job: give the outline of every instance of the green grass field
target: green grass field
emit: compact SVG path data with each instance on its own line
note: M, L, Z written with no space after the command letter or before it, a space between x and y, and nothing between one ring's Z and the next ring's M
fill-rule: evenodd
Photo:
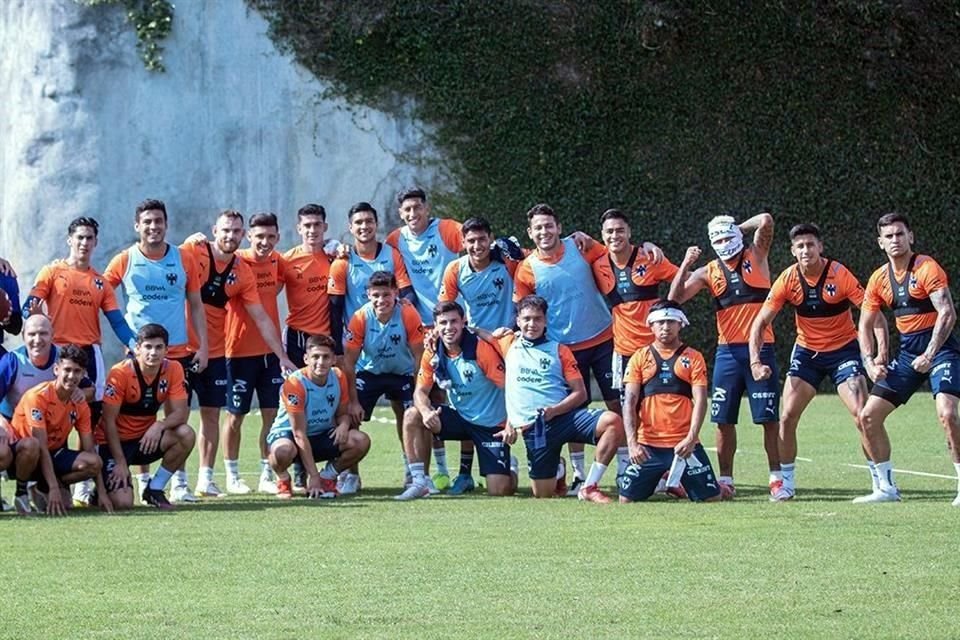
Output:
M366 638L623 637L720 638L955 638L960 585L957 554L960 510L949 506L958 486L929 397L918 396L890 422L896 467L939 476L898 474L903 504L852 505L849 499L867 491L870 482L862 464L853 427L836 397L817 398L801 427L798 500L784 504L769 504L759 429L743 427L737 461L738 498L735 502L697 505L665 499L627 506L582 504L573 499L533 501L523 477L521 498L436 497L411 503L393 502L401 477L398 445L390 426L373 425L374 448L362 468L365 489L359 498L281 503L269 496L218 499L163 515L145 507L110 518L85 509L63 519L0 517L2 572L6 585L2 638ZM256 486L255 422L250 421L241 462L249 483ZM712 427L707 427L705 445L712 446ZM447 455L455 461L458 447L454 444Z

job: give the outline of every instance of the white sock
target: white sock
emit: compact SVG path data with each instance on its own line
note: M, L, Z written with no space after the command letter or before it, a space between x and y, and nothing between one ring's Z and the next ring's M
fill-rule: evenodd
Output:
M200 481L205 483L209 483L213 481L214 470L212 467L204 466L199 467L199 477Z
M868 460L867 463L870 475L871 475L872 491L876 491L880 489L880 482L879 477L876 466L872 460Z
M332 462L328 462L322 470L321 470L319 474L321 478L332 480L337 478L338 473L334 466Z
M515 475L519 475L519 464L518 460L516 456L511 455L510 462L510 469L511 473Z
M187 473L185 469L179 469L174 473L175 482L175 486L180 487L184 487L188 486L188 477Z
M617 454L617 477L622 476L630 463L629 446L618 447Z
M145 487L150 483L151 478L149 473L138 473L137 476L139 483L140 487Z
M958 479L958 494L960 494L960 463L955 462L954 465Z
M224 464L228 480L229 481L237 481L239 478L238 464L238 460L231 460L225 459Z
M425 471L424 469L425 465L422 461L418 463L409 463L408 466L410 473L415 484L425 484Z
M588 475L585 482L585 486L598 485L601 478L606 470L608 465L605 465L595 460L592 464Z
M173 473L165 468L161 465L156 471L153 477L149 482L149 488L152 490L164 490Z
M730 485L734 485L734 481L733 476L718 476L718 482L722 484Z
M769 474L769 483L772 484L779 481L782 481L782 470L771 470Z
M450 475L447 466L445 445L440 444L440 446L435 447L433 451L437 472L442 475Z
M565 465L562 459L558 464L556 475L556 480L565 479L566 477L566 469Z
M896 487L893 476L893 465L891 461L875 463L881 491L890 492L896 492Z
M271 469L270 464L268 459L264 459L262 458L260 462L261 464L261 471L263 472L267 472L271 471Z
M782 480L784 488L793 490L795 486L795 463L781 463Z
M572 464L574 471L574 476L581 479L585 478L585 452L581 451L582 452L574 452L570 454Z
M401 452L401 456L404 469L405 475L412 475L412 473L408 459L405 453Z

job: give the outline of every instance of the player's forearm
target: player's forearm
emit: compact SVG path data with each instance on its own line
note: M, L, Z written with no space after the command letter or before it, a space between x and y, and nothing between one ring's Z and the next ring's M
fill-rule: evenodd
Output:
M45 436L41 443L41 471L50 491L54 490L59 486L54 469L51 456L47 444Z
M552 409L554 416L566 414L580 406L588 399L582 381L579 388L572 389L568 395L558 403L553 405Z
M865 361L873 359L875 351L875 332L878 328L874 317L877 312L867 311L862 311L858 327L858 340L862 356Z
M637 390L628 385L625 392L623 414L623 421L626 440L628 445L632 442L636 442L637 430L637 408L639 399Z
M429 395L430 389L419 386L415 386L413 402L414 400L414 405L422 414L432 410L432 404L430 401Z
M886 317L882 314L876 314L876 319L874 323L873 335L876 345L876 359L885 362L888 360L889 348L888 342L889 338L889 326Z
M199 351L204 352L208 352L208 340L205 310L201 299L199 293L195 293L188 297L191 312L190 316L194 331L199 340Z
M707 388L704 386L695 386L693 389L693 404L689 431L688 436L695 440L698 439L700 434L705 417L708 402L707 397Z
M111 455L114 460L124 460L121 443L116 422L116 413L109 415L107 413L109 405L105 405L103 411L103 424L104 432Z
M300 429L294 428L293 433L294 441L297 446L302 465L308 475L313 476L319 473L305 429Z
M355 349L346 349L344 356L344 361L343 372L347 379L347 384L351 403L358 402L356 386L356 365L359 354Z
M760 355L763 339L763 334L766 328L767 324L762 318L758 316L753 323L751 327L748 345L749 353L749 363L752 365L756 363L761 363L760 359Z
M773 227L773 218L771 214L766 212L762 212L742 222L738 225L740 229L745 235L756 231L762 227L766 226Z
M930 361L933 358L950 336L953 330L956 320L956 312L951 308L938 311L937 319L932 331L930 340L924 354Z
M682 262L668 290L668 299L676 302L682 304L689 298L686 290L686 284L690 274L689 267Z

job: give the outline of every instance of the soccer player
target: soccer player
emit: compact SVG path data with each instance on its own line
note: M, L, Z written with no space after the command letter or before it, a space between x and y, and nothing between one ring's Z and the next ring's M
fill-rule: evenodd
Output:
M348 214L350 232L354 239L350 252L345 258L334 260L330 267L329 288L331 333L339 356L343 354L343 332L346 325L359 308L368 302L366 286L370 276L377 272L387 272L395 275L399 289L400 298L416 304L416 297L399 251L393 247L377 241L378 213L368 202L358 202L351 207ZM359 476L349 470L341 475L337 487L341 494L355 493L359 488ZM395 415L398 438L402 436L404 406L399 401L390 401Z
M439 302L434 310L434 325L439 335L436 352L425 351L422 357L414 395L414 406L408 409L404 418L404 446L414 481L395 499L408 500L431 495L424 468L432 433L442 440L472 440L478 453L480 473L486 478L488 494L494 496L512 495L516 489L517 479L515 458L511 458L509 444L503 440L513 432L504 429L507 417L504 396L504 363L496 347L466 329L464 309L454 301ZM430 401L430 394L435 382L447 391L448 404L437 407Z
M777 501L791 500L795 494L795 462L797 450L796 432L800 417L825 377L830 376L840 398L852 416L861 435L858 416L867 399L868 391L857 340L857 330L852 317L851 306L859 307L863 301L864 290L853 274L842 264L823 256L823 244L820 230L815 224L798 224L790 230L791 253L798 262L779 274L751 328L749 346L752 377L756 380L765 380L773 375L772 369L761 362L760 356L765 332L785 304L795 307L797 337L783 389L783 412L780 423L779 452L783 482L773 485L771 499Z
M11 442L16 468L18 510L26 495L26 481L37 481L33 498L37 509L50 515L62 515L72 506L66 488L70 484L93 478L101 496L104 488L100 479L101 462L95 451L90 421L90 410L85 400L77 397L76 391L86 372L86 352L74 345L66 345L59 349L54 367L55 379L38 385L25 392L17 405L11 423ZM81 451L68 448L67 439L73 429L79 433ZM113 511L108 500L99 505L106 511ZM23 461L19 460L21 453L26 457Z
M167 359L169 334L163 326L147 323L137 333L134 358L127 358L112 367L108 375L104 398L103 419L96 432L102 466L102 479L109 499L115 509L131 509L134 502L128 464L147 465L158 460L162 462L142 493L142 501L161 510L173 509L164 491L175 471L183 467L195 444L195 433L187 423L190 413L188 390L183 369L179 362ZM165 407L165 419L159 419L158 412Z
M252 489L240 478L238 461L242 423L251 406L254 390L257 394L262 422L258 441L261 454L261 472L258 490L265 493L275 493L276 489L269 464L266 436L276 416L283 369L291 371L297 369L282 353L278 355L264 338L264 334L242 300L233 299L228 302L225 330L225 349L228 379L228 397L226 422L221 433L227 480L227 494L248 494ZM280 328L277 298L283 283L283 259L275 249L279 236L277 217L272 213L259 213L251 216L247 238L252 248L236 250L236 255L249 266L254 275L259 301L274 327L266 335L279 335Z
M212 241L208 241L201 233L191 237L180 247L193 253L202 282L200 294L204 304L209 345L208 367L192 377L191 391L196 393L200 409L201 426L199 439L200 463L195 495L219 497L225 494L213 480L213 469L218 447L220 410L226 405L228 384L225 330L228 302L234 300L246 311L266 345L279 360L282 366L294 368L287 358L277 326L265 310L257 289L257 281L248 263L236 255L244 233L244 218L239 211L225 210L219 214L212 230ZM195 334L191 333L191 346L196 349L199 345ZM181 498L176 487L170 497L175 501Z
M771 280L768 257L773 238L774 222L770 213L761 213L738 225L732 216L716 216L708 225L708 237L718 258L690 273L691 268L702 253L698 247L689 247L670 288L669 299L682 304L705 288L710 294L715 304L718 341L713 374L712 417L718 428L716 439L720 486L725 500L735 497L733 466L737 443L736 427L742 394L748 393L753 423L763 425L763 440L769 468L771 496L782 481L778 449L779 425L777 372L771 326L764 331L759 363L770 368L771 377L757 381L752 376L748 345L750 328L769 292ZM751 246L744 246L743 235L753 232L754 236Z
M508 417L503 440L509 444L515 441L516 432L522 432L527 452L528 466L534 497L550 497L558 493L564 496L566 487L558 470L562 445L571 442L596 445L594 461L583 485L578 492L578 499L607 504L611 501L598 487L599 481L624 439L622 419L616 412L585 408L587 392L574 355L568 347L549 337L546 332L549 315L546 299L528 294L517 303L517 324L520 330L518 334L510 333L500 339L499 346L505 361L505 399Z
M306 494L312 498L333 498L338 495L337 478L341 471L359 463L369 451L370 439L364 432L351 428L352 420L347 410L350 399L349 384L342 370L333 366L336 357L334 340L327 335L307 336L305 343L306 366L290 375L282 385L280 410L267 436L270 460L277 477L277 498L289 500L292 496L291 480L287 470L295 461L299 461L307 472ZM316 464L320 461L328 461L321 470Z
M952 504L960 507L960 419L957 412L960 399L960 344L952 333L957 318L946 273L932 257L912 252L914 237L905 215L888 212L877 221L878 243L887 256L887 264L874 271L867 284L859 325L859 339L868 373L876 382L859 417L868 443L868 451L877 471L879 487L870 494L855 499L854 503L866 503L900 501L900 494L894 481L890 441L884 426L886 417L911 397L925 381L929 381L936 405L937 415L945 431L949 449L958 477L958 495ZM875 319L884 307L892 309L900 336L899 351L895 360L888 364L886 350L875 349L874 338Z
M15 273L7 261L0 258L0 295L6 296L10 306L10 310L6 317L0 318L0 344L3 340L3 331L12 335L18 335L22 328L23 313L20 308L19 287ZM0 356L7 350L0 346Z
M680 330L690 324L677 302L659 301L648 309L647 321L654 334L653 343L638 350L630 359L624 376L625 392L624 425L632 462L619 482L621 503L643 501L653 495L663 475L668 473L668 492L686 496L695 502L720 500L720 490L708 457L699 440L708 402L706 364L701 353L680 341Z
M356 312L349 322L345 348L344 367L351 393L350 413L356 421L369 421L377 401L382 395L409 408L413 399L413 385L423 353L424 329L414 305L398 301L399 293L394 275L387 272L376 272L370 278L367 285L369 302Z

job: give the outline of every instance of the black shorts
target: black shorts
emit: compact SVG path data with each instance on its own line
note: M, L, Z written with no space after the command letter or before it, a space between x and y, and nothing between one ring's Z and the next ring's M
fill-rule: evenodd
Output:
M372 412L381 396L402 402L405 409L412 405L414 381L412 376L406 376L394 374L373 374L365 372L359 372L356 377L356 384L358 401L364 409L364 421L369 421L372 416Z
M226 410L235 415L244 415L249 413L254 391L256 391L260 409L275 409L279 407L279 395L283 380L278 357L272 353L264 355L230 358L226 359L228 379L229 399Z

